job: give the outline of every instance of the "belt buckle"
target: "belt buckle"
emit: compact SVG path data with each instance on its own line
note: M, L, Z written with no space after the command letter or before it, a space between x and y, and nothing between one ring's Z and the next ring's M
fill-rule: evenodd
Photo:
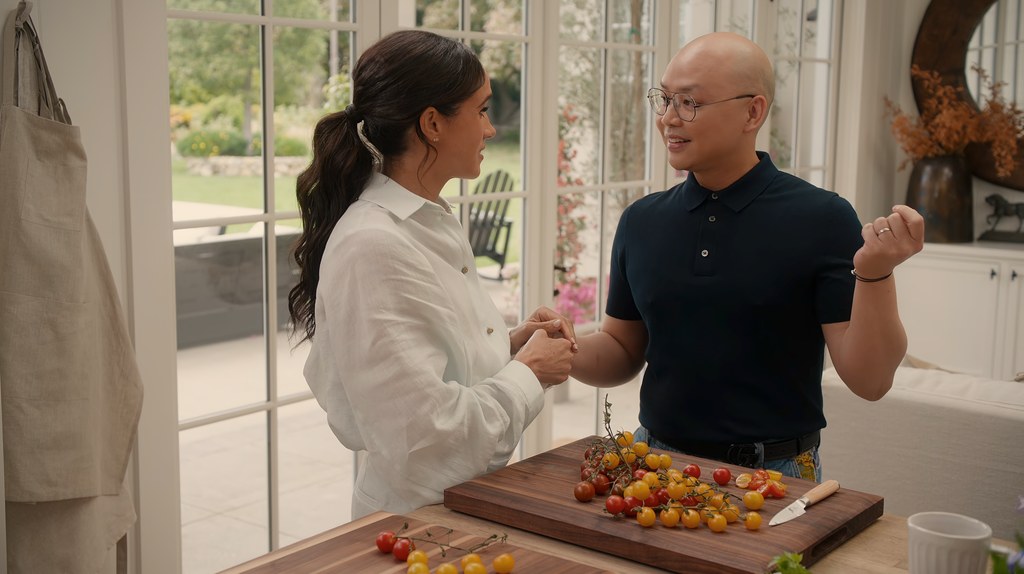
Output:
M730 463L750 468L756 468L759 464L759 457L757 444L751 443L745 444L730 444L726 454L726 461Z

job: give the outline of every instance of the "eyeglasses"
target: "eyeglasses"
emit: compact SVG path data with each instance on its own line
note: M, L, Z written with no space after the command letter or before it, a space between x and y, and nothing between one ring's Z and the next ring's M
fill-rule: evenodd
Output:
M653 112L662 117L667 111L670 102L681 120L691 123L695 118L698 108L724 102L746 98L757 97L753 94L743 95L707 103L697 103L690 95L679 93L670 93L658 88L651 88L648 93L647 98Z

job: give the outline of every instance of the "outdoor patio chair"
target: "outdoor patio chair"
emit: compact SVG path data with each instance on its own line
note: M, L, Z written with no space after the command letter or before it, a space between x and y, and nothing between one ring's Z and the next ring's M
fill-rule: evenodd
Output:
M503 280L502 273L506 260L513 222L507 218L510 200L505 198L476 201L470 204L469 239L474 255L478 257L486 257L497 263L499 267L497 277L480 276L491 279ZM503 170L496 170L483 178L474 188L473 195L475 201L489 194L512 191L514 186L514 181L509 173Z

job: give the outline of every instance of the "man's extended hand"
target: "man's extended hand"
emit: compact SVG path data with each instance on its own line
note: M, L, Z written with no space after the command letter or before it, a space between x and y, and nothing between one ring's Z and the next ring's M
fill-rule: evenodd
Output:
M858 276L869 278L879 278L889 274L900 264L923 249L924 235L924 219L917 211L905 205L897 205L892 208L893 213L886 217L879 217L871 223L865 224L862 230L864 245L855 253L853 261Z

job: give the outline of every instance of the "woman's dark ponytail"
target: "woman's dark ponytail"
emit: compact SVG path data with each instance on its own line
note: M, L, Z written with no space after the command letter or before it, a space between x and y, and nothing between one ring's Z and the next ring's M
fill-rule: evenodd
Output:
M293 325L293 334L304 331L300 342L312 338L316 330L315 311L316 289L319 282L320 265L327 242L337 222L352 203L356 201L373 173L374 157L360 139L358 132L358 115L350 105L346 110L327 115L318 122L314 131L312 147L313 158L311 164L297 177L296 192L304 230L294 247L294 258L300 270L299 282L289 291L288 306Z

